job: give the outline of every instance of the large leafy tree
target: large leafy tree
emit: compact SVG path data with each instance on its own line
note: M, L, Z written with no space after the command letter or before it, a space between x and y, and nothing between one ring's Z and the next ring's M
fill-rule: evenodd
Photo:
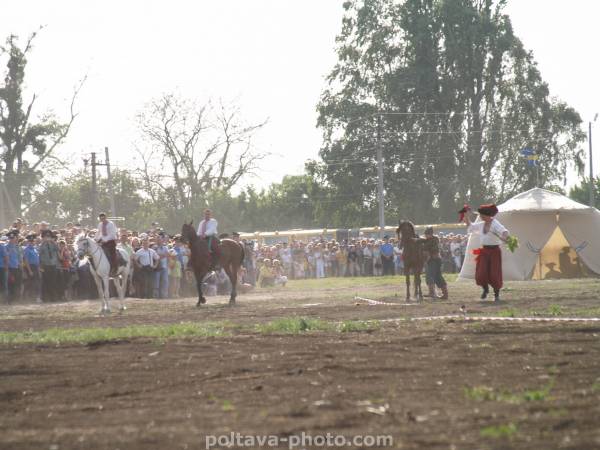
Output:
M324 143L320 153L322 161L311 168L313 174L329 185L340 198L336 206L341 224L365 213L373 217L377 200L376 146L381 146L385 161L384 172L387 211L419 221L452 220L458 205L465 201L476 203L486 200L501 200L535 184L550 185L565 177L569 164L581 167L579 145L585 137L580 128L581 118L569 105L552 98L531 54L514 34L509 17L503 12L505 0L376 0L366 1L346 1L342 29L337 39L339 60L330 74L318 108L318 124L323 131ZM525 147L532 147L540 157L538 173L529 169L518 154Z
M25 76L28 56L32 49L32 43L37 33L33 33L22 48L18 44L18 37L13 35L9 36L5 45L0 47L0 57L6 60L6 69L0 89L0 158L3 164L0 174L5 188L0 194L6 202L5 208L13 215L21 215L23 203L29 203L40 181L53 163L61 163L55 158L54 151L66 138L75 119L74 104L81 85L77 87L71 101L69 117L66 122L60 122L52 114L46 113L39 115L35 114L36 95L34 93L29 100L24 100Z
M574 186L569 192L569 196L573 199L583 204L589 205L590 198L590 182L588 177L579 185ZM595 177L592 184L594 192L594 199L595 203L594 206L600 210L600 177Z

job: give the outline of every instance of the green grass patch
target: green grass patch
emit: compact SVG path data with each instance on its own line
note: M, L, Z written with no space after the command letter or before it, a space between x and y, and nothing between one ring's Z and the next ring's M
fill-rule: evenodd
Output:
M514 308L508 308L498 312L497 315L500 317L516 317L517 313L517 310Z
M591 307L593 308L581 308L573 309L570 313L571 316L580 317L600 317L600 308L596 307Z
M497 394L495 393L493 388L484 386L478 386L474 387L466 387L463 389L465 395L468 399L480 401L493 400L497 400Z
M295 334L312 331L330 331L336 329L331 323L318 319L299 317L288 317L279 319L263 324L259 324L255 325L255 330L261 333L280 333Z
M338 331L343 332L356 332L373 331L379 329L381 325L379 321L375 320L366 320L368 321L360 320L347 320L340 323L338 327Z
M380 288L393 286L397 287L400 282L402 287L405 280L403 275L394 275L396 276L366 277L332 277L317 279L289 280L285 288L274 288L278 290L295 291L304 291L330 289L355 289L374 287ZM452 282L456 280L458 274L444 274L445 281Z
M465 387L463 390L466 397L472 400L481 401L493 401L504 402L514 404L519 404L525 402L539 402L549 399L550 392L554 384L554 380L552 380L541 389L527 390L520 392L512 392L509 390L496 390L490 387L485 386L469 387Z
M255 331L266 334L275 333L297 334L306 332L317 331L331 331L344 333L347 332L358 332L373 331L379 329L381 325L379 321L373 320L347 320L340 323L325 321L318 319L302 317L286 317L263 324L258 324L254 326Z
M78 343L85 344L94 342L111 341L142 337L162 340L172 338L203 337L212 337L223 336L227 334L223 324L215 323L189 323L154 325L142 325L117 328L80 328L64 329L56 328L39 331L13 332L0 332L0 344L4 345L19 344L53 344Z
M548 314L551 316L559 316L563 315L564 311L563 307L562 306L555 304L553 304L548 307Z
M497 438L510 438L514 436L517 432L517 426L513 423L508 423L510 424L505 424L485 427L480 430L480 437Z
M66 329L56 328L39 331L11 332L0 332L0 345L27 344L46 344L57 345L71 343L87 344L97 342L117 341L135 338L147 338L159 341L170 339L197 337L217 337L228 336L238 330L248 328L227 322L211 323L196 323L189 322L176 324L146 325L131 326L119 328L76 328ZM266 334L277 333L296 334L314 331L354 332L372 331L380 328L380 322L372 320L366 321L350 320L339 323L304 317L288 317L275 320L267 323L254 325L253 330Z
M232 403L228 400L224 400L222 403L221 408L222 411L226 412L230 412L235 410L235 408Z
M593 383L591 388L592 392L600 392L600 378L596 379L594 383Z

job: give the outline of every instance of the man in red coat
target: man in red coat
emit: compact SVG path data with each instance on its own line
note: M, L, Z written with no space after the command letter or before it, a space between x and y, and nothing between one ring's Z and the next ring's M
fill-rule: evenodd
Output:
M495 217L498 212L498 209L495 204L481 205L478 211L481 221L474 223L470 220L468 212L464 213L464 220L468 227L468 233L480 234L482 247L476 250L476 269L475 274L476 284L484 288L480 299L485 299L489 292L489 285L494 289L495 302L500 300L500 290L503 286L501 253L500 246L501 242L506 242L509 236L509 232Z

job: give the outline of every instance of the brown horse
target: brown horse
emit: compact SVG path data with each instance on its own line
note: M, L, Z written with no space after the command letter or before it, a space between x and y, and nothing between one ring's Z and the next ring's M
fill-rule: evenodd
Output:
M419 236L416 234L414 226L410 221L400 221L399 226L396 230L397 235L403 249L402 255L404 264L404 272L406 279L406 301L410 301L410 276L411 270L414 278L414 296L417 301L422 301L423 297L421 289L421 275L424 264L424 258L422 249L422 245L419 241Z
M191 250L191 256L190 260L195 276L198 294L197 307L207 302L202 293L202 284L210 269L210 258L207 240L201 238L197 235L196 231L191 222L182 226L181 235L185 243L187 242ZM237 294L237 276L244 259L244 247L239 243L230 239L222 239L219 245L220 249L220 254L219 265L224 269L230 280L232 286L229 304L234 306Z

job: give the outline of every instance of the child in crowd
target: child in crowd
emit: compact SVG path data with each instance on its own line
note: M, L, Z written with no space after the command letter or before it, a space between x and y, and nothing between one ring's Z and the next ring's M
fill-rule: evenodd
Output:
M274 286L275 282L275 278L272 261L268 258L263 260L263 264L261 268L260 267L260 272L259 276L258 283L260 287L265 287Z
M278 260L274 260L273 262L273 266L274 284L277 285L285 286L288 280L288 278L284 273L284 269L280 261Z
M181 263L176 250L172 248L169 252L169 258L168 262L169 270L169 282L170 298L180 298L180 290L182 274L182 270Z

